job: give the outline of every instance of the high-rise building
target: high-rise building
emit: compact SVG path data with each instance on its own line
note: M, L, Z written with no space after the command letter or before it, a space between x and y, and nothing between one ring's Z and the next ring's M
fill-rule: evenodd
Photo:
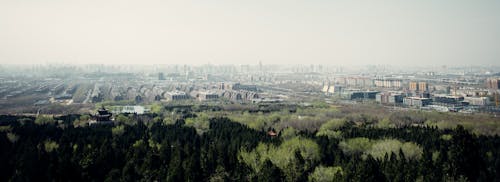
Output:
M418 83L416 82L410 82L409 85L409 90L412 91L418 91L419 87L418 88Z
M500 79L498 78L488 78L486 81L486 87L489 89L496 89L496 90L500 89Z
M411 91L423 93L423 92L427 92L429 90L428 87L428 86L427 82L415 82L413 81L409 83L409 90Z
M419 82L418 85L418 90L421 92L427 92L429 90L428 87L428 86L427 82Z
M394 79L388 78L390 79L375 79L374 81L374 85L377 87L394 88L401 88L401 84L402 80L398 79Z
M221 82L219 85L218 89L221 90L225 90L225 87L224 82Z
M165 78L164 73L160 73L162 72L158 73L158 80L165 80Z

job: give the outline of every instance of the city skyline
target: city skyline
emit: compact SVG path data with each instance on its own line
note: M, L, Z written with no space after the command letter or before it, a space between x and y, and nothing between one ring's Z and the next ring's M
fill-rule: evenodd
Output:
M16 1L0 0L0 165L0 181L311 181L500 181L500 44L500 0L430 0L408 1L386 0L255 0L251 1L155 0L28 0Z

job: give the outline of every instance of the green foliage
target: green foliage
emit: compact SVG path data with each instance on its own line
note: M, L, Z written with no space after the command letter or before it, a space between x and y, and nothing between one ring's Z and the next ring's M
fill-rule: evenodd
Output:
M319 131L316 135L317 136L325 136L331 139L341 139L342 137L342 133L343 135L342 131L326 130L321 130L323 131Z
M312 167L319 160L320 154L319 146L313 140L300 138L301 137L297 137L283 142L272 155L271 161L277 166L283 169L289 165L291 160L294 160L293 151L298 151L303 159L305 160L304 169L308 169Z
M345 120L341 119L332 119L323 124L316 135L319 136L326 136L329 138L333 138L338 139L342 138L342 132L340 131L338 131L341 127L345 126L347 122Z
M454 129L458 124L458 123L451 121L440 121L438 122L429 120L424 123L428 126L432 126L437 127L441 129Z
M320 131L327 130L337 130L344 126L345 124L346 126L346 121L342 119L332 119L328 121L321 126Z
M224 167L218 166L214 174L212 174L212 177L211 175L208 181L211 182L221 182L228 181L228 177L229 175L225 169L223 168Z
M137 148L138 148L144 145L144 141L142 139L138 139L140 140L135 141L133 145L132 146L132 147Z
M169 117L165 117L162 122L163 122L163 124L167 125L171 125L175 124L176 121L173 119Z
M239 158L240 160L251 168L257 174L261 172L260 170L266 160L270 160L275 165L284 172L284 174L288 180L293 181L299 179L303 172L311 169L319 162L320 156L320 150L318 145L313 140L300 138L301 137L296 137L286 141L277 147L271 144L264 144L260 143L256 148L256 149L250 152L244 150L240 151Z
M341 148L344 153L349 154L360 154L366 151L370 148L373 143L370 140L370 139L364 137L360 137L358 138L354 138L348 139L339 143L339 147Z
M364 153L369 154L376 159L382 160L381 159L387 154L392 154L390 153L398 154L403 144L403 143L398 140L392 139L386 139L382 140L373 142L373 144L368 150L364 151Z
M280 132L280 136L283 140L287 140L295 137L298 135L298 131L292 127L288 127L286 128L281 131Z
M440 156L440 152L439 151L435 151L433 152L431 158L432 156L432 161L436 162L439 158Z
M491 135L500 134L500 122L498 122L498 118L496 118L490 115L484 114L465 115L461 114L448 113L426 112L419 112L419 114L426 118L425 125L430 126L437 127L440 129L455 129L459 125L460 125L476 134L487 135Z
M406 159L420 159L423 153L423 149L418 145L412 142L402 142L398 140L394 139L371 140L367 138L362 137L360 138L356 138L348 139L339 143L339 146L345 154L353 155L356 154L362 154L365 156L370 155L374 158L379 160L383 160L386 155L391 155L391 153L398 154L401 149Z
M252 151L241 150L239 153L239 160L247 165L256 173L260 173L260 171L265 160L269 160L270 156L271 158L271 153L273 153L276 151L276 147L273 145L266 144L262 143L259 143L257 147Z
M277 167L269 160L265 160L260 173L258 174L257 175L257 181L279 182L283 181L284 176L282 171Z
M226 116L232 120L246 125L256 130L263 131L267 130L270 127L279 130L289 127L292 127L297 130L303 130L314 131L318 129L321 125L327 121L341 116L339 110L334 107L329 107L325 108L298 108L296 113L289 113L288 111L284 111L274 112L269 114L259 113L258 114L246 112L240 113L230 113Z
M151 112L157 114L163 114L161 113L165 112L165 108L159 103L155 103L151 105L150 108Z
M400 150L401 150L406 158L407 159L420 159L423 153L423 149L419 146L412 142L404 142L404 143L398 140L394 139L384 139L382 140L378 140L374 142L374 143L365 153L370 155L379 160L383 160L385 155L390 155L391 153L398 154Z
M59 148L59 144L54 141L49 140L45 140L43 144L44 148L45 151L50 153L51 152Z
M230 116L230 119L237 122L247 125L247 126L256 130L260 130L263 131L268 128L267 127L265 127L269 125L268 121L269 123L272 119L271 117L267 117L270 115L265 115L261 113L257 114L251 114L248 112L244 112L243 114L239 115L234 115Z
M18 141L19 137L19 136L11 132L8 132L6 135L8 139L11 143L14 143Z
M131 117L124 114L120 114L116 116L115 120L116 122L121 123L128 125L133 125L137 123L131 118Z
M319 166L314 169L314 170L308 177L308 181L313 182L329 182L337 180L341 180L339 179L343 174L342 166L341 168L340 166L330 167Z
M151 139L150 140L149 138L148 143L149 148L156 150L154 151L159 151L161 149L162 145L159 143Z
M114 125L94 125L90 127L70 127L63 129L55 125L45 125L33 124L32 119L28 118L21 122L18 116L0 116L1 126L9 126L0 135L0 162L0 181L308 181L453 181L463 180L474 181L498 181L500 149L496 147L500 140L499 136L482 135L478 136L459 126L451 130L441 130L436 128L403 126L392 128L363 125L343 127L327 122L333 118L344 118L326 108L314 113L314 108L299 114L287 114L279 112L270 114L256 113L246 113L249 123L260 116L265 124L258 131L223 117L224 113L185 113L177 115L166 113L158 118L170 118L181 121L187 120L186 125L152 122L147 126L138 120L147 121L156 120L157 115L128 116L124 115L122 119L135 124L128 126L121 123ZM314 131L320 129L322 124L325 131L332 132L341 132L342 139L314 135ZM378 117L358 115L345 118L353 121L366 122ZM265 131L271 126L277 126L281 137L269 137ZM229 113L235 117L246 114L241 113ZM199 135L198 128L203 129L209 128ZM309 125L315 123L320 125Z
M440 139L441 137L442 140L449 141L452 139L452 135L450 134L444 134L445 135L441 135Z
M35 123L40 125L47 124L54 124L56 122L53 117L49 116L43 116L41 115L37 117L35 121Z
M375 126L378 128L385 128L383 129L390 128L394 128L397 126L391 122L388 118L384 118L380 120L379 120L377 124Z
M315 108L326 108L330 107L329 104L325 103L327 102L321 101L316 101L312 103L312 106Z
M196 117L194 118L187 118L185 121L185 125L188 126L193 127L196 129L197 133L201 135L202 134L207 131L208 131L209 127L209 117L207 114L201 113Z
M412 112L414 111L410 112L393 112L389 117L390 123L393 124L397 127L401 127L410 126L413 124L421 124L425 122L426 121L426 117L418 112Z
M114 127L113 127L111 131L112 131L112 135L114 136L118 136L118 137L124 134L125 130L125 126L123 125L118 125Z
M417 144L413 142L404 142L402 146L401 145L401 150L402 150L406 159L411 159L420 160L422 156L423 152L423 148Z
M81 115L79 119L79 120L83 121L87 121L91 119L90 115L86 114L85 115Z
M12 127L10 126L0 126L0 132L7 132L12 130Z
M153 123L162 122L162 118L157 116L158 117L154 117L152 120Z
M87 114L83 115L81 115L78 120L73 121L73 126L76 127L81 127L88 126L89 121L91 120L91 116Z

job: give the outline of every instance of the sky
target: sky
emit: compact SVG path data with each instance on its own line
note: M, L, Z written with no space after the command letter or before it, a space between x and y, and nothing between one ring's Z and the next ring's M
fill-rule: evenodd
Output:
M348 0L142 0L133 1L122 0L0 0L0 64L35 64L54 63L89 64L256 64L260 61L264 64L316 64L351 65L500 65L500 1L496 0Z

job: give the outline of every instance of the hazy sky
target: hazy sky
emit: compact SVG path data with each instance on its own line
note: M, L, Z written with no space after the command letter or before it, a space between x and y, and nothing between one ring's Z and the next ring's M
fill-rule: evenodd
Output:
M257 64L260 59L265 64L422 64L459 64L463 65L484 64L500 65L500 0L368 0L364 1L342 0L201 0L197 1L183 0L176 1L162 0L113 1L99 0L0 0L0 64L18 64L57 62L71 63L148 64Z

